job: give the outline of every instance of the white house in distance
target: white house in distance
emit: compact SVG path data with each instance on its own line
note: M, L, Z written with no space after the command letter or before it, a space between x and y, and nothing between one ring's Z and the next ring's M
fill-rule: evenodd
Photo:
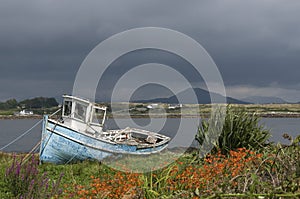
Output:
M177 109L182 108L182 104L169 104L168 109Z
M19 115L23 116L32 115L33 115L33 111L32 111L23 110L19 112Z
M147 105L148 110L149 109L152 109L159 108L159 104L149 104L151 105Z

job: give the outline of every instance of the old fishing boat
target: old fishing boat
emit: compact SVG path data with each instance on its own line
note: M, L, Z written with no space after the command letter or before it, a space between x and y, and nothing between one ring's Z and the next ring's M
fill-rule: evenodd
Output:
M63 100L62 113L60 119L52 119L45 115L43 119L42 130L42 135L40 149L40 161L61 164L88 159L94 159L100 161L105 158L114 154L124 154L145 155L159 152L166 148L170 139L169 137L156 133L140 129L129 128L114 130L104 130L103 126L105 121L107 108L98 105L87 100L72 96L64 95Z

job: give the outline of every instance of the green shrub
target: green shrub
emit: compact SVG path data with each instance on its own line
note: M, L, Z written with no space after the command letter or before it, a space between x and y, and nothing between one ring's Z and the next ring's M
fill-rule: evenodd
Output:
M269 130L266 130L263 125L259 124L260 118L254 113L249 113L242 109L234 109L228 104L226 111L226 115L222 114L221 108L217 109L210 119L206 120L202 120L195 139L200 145L207 143L213 145L213 152L220 150L224 154L228 153L230 150L234 150L238 148L259 149L266 144L270 134ZM225 119L221 117L225 117Z

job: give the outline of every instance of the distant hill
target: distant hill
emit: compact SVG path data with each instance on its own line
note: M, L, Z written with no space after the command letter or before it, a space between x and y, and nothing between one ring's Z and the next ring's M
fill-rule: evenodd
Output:
M19 106L21 107L32 108L50 108L56 106L58 106L58 103L55 98L35 97L37 98L22 100L24 101L19 102Z
M278 104L282 104L289 103L284 100L280 98L276 97L257 96L251 96L253 97L249 97L241 99L243 101L255 104L273 104L271 103Z
M194 88L194 90L196 96L199 102L195 102L193 99L192 90L193 88L189 88L177 94L167 98L158 98L146 100L135 100L132 102L149 103L163 103L174 104L179 103L178 100L179 98L180 100L181 98L180 103L187 104L192 104L196 103L203 104L207 104L211 103L210 95L211 95L216 99L215 103L219 103L223 102L225 97L219 94L215 93L210 93L207 91L203 89L199 88ZM242 101L234 98L228 97L226 97L226 101L227 103L238 104L249 104L248 102Z
M38 98L28 99L24 100L19 102L18 103L16 99L10 99L5 102L0 102L0 108L1 110L5 110L14 109L19 107L23 109L34 109L45 108L49 108L53 107L58 106L58 104L55 98L50 98L40 97L36 97Z
M16 108L18 105L18 103L16 99L10 99L5 102L0 102L0 110L6 110Z

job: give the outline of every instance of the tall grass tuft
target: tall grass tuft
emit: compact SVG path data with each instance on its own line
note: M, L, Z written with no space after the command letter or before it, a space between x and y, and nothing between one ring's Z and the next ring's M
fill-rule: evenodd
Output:
M13 160L11 166L7 169L4 177L4 181L8 189L14 197L19 198L25 199L38 198L45 198L45 199L60 195L62 191L59 188L60 182L63 175L61 175L59 179L55 182L55 181L51 182L47 176L46 172L41 174L39 173L38 166L39 163L33 154L30 160L25 162L22 158L20 159L14 154Z
M202 121L195 139L201 146L204 142L204 140L212 142L211 144L214 145L213 152L220 151L224 154L228 154L229 151L234 150L240 148L245 148L253 150L260 149L266 144L270 134L269 130L266 130L263 125L259 124L260 118L254 113L249 113L242 109L233 109L229 104L227 107L225 119L222 128L220 128L220 114L214 114L210 119ZM215 138L217 134L219 137ZM213 137L215 139L210 139Z

